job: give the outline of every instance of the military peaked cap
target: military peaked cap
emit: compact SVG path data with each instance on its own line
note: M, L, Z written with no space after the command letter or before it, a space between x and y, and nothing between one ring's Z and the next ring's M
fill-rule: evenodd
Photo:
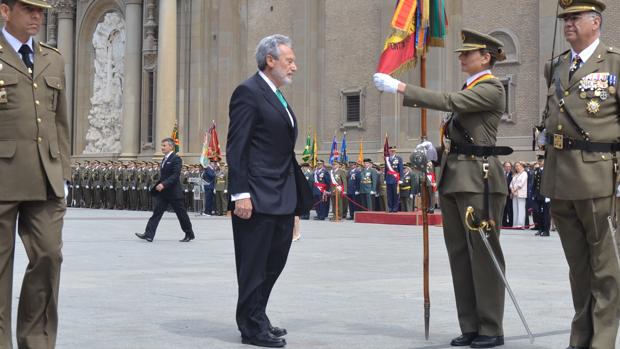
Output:
M596 12L600 14L606 9L606 5L602 1L598 0L559 0L559 3L562 9L559 13L558 17L562 18L568 15L576 13L587 12L591 11Z

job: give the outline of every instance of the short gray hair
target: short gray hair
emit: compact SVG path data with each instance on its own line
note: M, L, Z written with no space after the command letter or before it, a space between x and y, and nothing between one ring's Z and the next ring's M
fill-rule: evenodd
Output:
M279 59L280 54L279 45L285 45L292 48L292 43L290 38L286 36L279 34L273 34L275 35L268 36L262 39L257 46L255 55L257 63L258 68L260 71L264 71L267 65L267 56L270 55L275 59Z
M167 143L174 148L175 147L175 143L174 139L173 139L169 137L167 138L162 139L161 143Z

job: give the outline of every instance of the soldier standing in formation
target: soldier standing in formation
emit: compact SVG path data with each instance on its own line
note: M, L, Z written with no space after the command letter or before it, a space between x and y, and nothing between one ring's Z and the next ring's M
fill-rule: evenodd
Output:
M620 95L618 91L617 79L620 74L620 50L606 45L600 40L603 10L607 7L599 0L561 0L559 17L563 20L565 38L572 48L554 60L545 70L549 85L547 108L549 113L544 121L546 147L545 168L542 175L541 193L550 199L550 211L558 231L570 270L570 281L575 314L572 321L570 341L570 348L606 349L615 347L618 325L618 308L620 304L620 269L616 260L608 217L612 217L612 223L617 224L613 210L615 191L617 187L618 165L617 153L620 149L620 125L619 121Z
M227 196L228 190L228 173L225 165L220 165L216 174L215 187L215 197L216 215L220 216L225 215L228 210L228 200Z
M378 175L372 166L372 160L367 158L364 161L364 168L360 172L360 180L359 199L360 205L366 208L370 211L372 211L374 207L374 199L376 192L376 188L378 179Z
M409 212L413 211L413 198L414 196L412 188L412 172L410 166L404 166L403 175L401 178L400 189L400 207L402 212Z
M536 236L549 236L550 224L550 213L549 208L550 200L541 193L542 175L544 171L544 155L538 155L538 167L533 172L533 180L532 195L534 203L534 207L533 220L537 230Z
M386 186L387 206L386 208L387 212L398 212L400 200L398 192L398 187L402 182L401 178L403 175L403 162L401 157L396 154L396 147L392 145L389 149L389 157L387 160L384 175Z
M345 199L347 185L346 178L346 173L341 167L341 163L338 161L334 161L332 170L330 172L331 197L331 201L333 216L332 220L340 220L344 217L346 217L346 206L347 208L346 197Z
M462 70L469 75L465 88L457 93L442 93L403 83L385 74L375 74L375 84L380 91L405 94L404 105L453 112L443 126L447 141L441 163L442 175L439 182L444 228L444 236L451 267L459 321L462 335L452 340L451 346L470 346L474 348L491 348L504 343L503 322L505 288L480 235L469 233L465 220L465 207L472 206L480 218L492 222L488 237L493 252L504 271L504 259L499 240L499 225L501 221L507 190L501 164L497 157L502 149L495 146L498 125L505 109L505 92L502 84L490 71L496 61L505 59L501 42L490 36L470 30L462 29L463 47L458 50ZM616 314L618 308L614 306L610 311Z
M354 220L355 212L360 209L356 206L359 205L360 177L361 172L356 161L349 162L350 166L347 176L347 194L349 198L349 215L348 220Z
M303 163L300 165L305 178L311 191L312 191L313 187L313 172L309 164L307 163ZM307 220L308 220L310 216L310 212L309 211L300 215L300 219Z
M313 177L313 199L315 204L315 208L317 215L313 220L324 220L328 216L329 212L329 208L330 204L328 198L329 189L331 185L329 173L325 168L324 161L322 160L317 160L317 167L314 172Z
M214 201L215 183L217 171L219 168L219 163L220 159L216 157L210 159L209 163L203 172L202 178L204 181L204 190L205 202L204 213L207 215L214 215Z

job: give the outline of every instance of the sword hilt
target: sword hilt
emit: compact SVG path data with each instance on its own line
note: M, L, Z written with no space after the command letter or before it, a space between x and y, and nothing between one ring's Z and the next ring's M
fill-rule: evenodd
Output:
M472 206L468 206L466 210L465 219L465 223L468 229L473 232L488 230L490 230L495 223L493 221L485 220L479 220L475 214L475 210Z

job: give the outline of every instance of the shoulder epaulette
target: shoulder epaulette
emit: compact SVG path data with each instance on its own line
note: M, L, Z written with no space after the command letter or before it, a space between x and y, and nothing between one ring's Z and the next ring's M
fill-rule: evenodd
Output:
M61 54L61 52L56 48L48 44L41 42L39 42L39 45L46 48L50 49L58 53L59 54Z
M610 47L607 48L607 52L611 53L620 54L620 50L619 48L610 46Z

